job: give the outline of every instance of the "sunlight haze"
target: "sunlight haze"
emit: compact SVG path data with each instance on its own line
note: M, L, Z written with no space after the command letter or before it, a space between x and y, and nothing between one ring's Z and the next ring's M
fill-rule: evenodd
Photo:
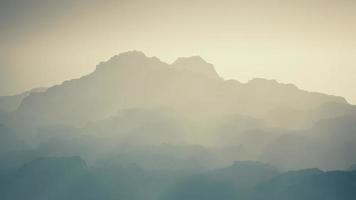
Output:
M156 56L165 62L171 63L179 57L198 55L214 65L218 73L226 79L234 79L244 82L256 77L274 79L286 83L292 83L305 90L322 92L342 96L352 103L356 103L356 95L354 74L356 74L355 56L356 52L356 27L354 23L356 19L356 3L352 1L321 0L303 1L292 0L280 1L275 0L231 1L227 0L217 1L179 1L175 0L133 1L124 0L118 1L109 0L101 1L86 0L70 1L43 1L39 0L21 1L0 0L0 95L14 94L37 87L50 86L74 78L78 78L93 71L96 65L107 60L114 55L130 50L141 50L149 56Z

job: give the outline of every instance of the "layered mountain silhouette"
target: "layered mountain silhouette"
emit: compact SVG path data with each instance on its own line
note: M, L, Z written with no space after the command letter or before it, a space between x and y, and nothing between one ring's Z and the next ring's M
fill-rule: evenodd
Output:
M105 62L100 63L93 72L80 78L67 81L39 92L31 91L17 96L0 98L1 109L7 107L0 114L0 122L7 136L10 131L17 134L13 137L6 136L5 143L26 147L32 146L41 156L59 155L80 155L90 160L105 159L119 151L121 161L134 162L153 169L170 166L190 166L190 168L223 166L235 160L257 160L273 164L284 169L296 169L318 167L325 169L345 169L356 162L354 156L356 143L354 127L356 108L341 97L306 91L302 90L291 84L285 84L272 80L257 78L245 83L234 80L225 80L217 74L213 65L196 56L178 59L171 64L164 63L155 57L147 57L144 53L137 51L130 51L115 56ZM13 145L4 145L2 152L19 151L24 149L9 148ZM9 106L8 101L1 101L10 98L13 104ZM92 147L101 150L93 152ZM188 160L195 161L188 164Z
M232 80L223 80L216 72L213 66L197 56L185 58L180 58L171 65L165 63L154 57L147 57L141 52L133 51L120 54L113 57L108 61L99 64L93 73L78 79L67 81L62 84L49 88L46 92L38 93L33 93L26 97L15 112L15 116L19 118L31 118L32 123L45 124L59 124L82 125L92 121L100 120L112 116L122 109L139 108L169 108L191 118L215 117L234 114L245 115L258 118L265 118L277 125L283 125L288 124L297 126L307 119L314 117L310 110L317 109L327 103L334 103L348 106L347 102L341 97L303 91L290 84L282 84L272 80L254 79L245 84ZM293 117L287 116L293 113Z
M213 66L198 56L179 58L170 65L136 50L114 56L106 62L101 62L91 74L45 89L33 90L18 95L0 98L0 199L8 200L89 199L174 200L227 199L259 200L263 199L290 200L347 200L356 198L356 177L355 173L356 153L356 107L341 97L302 90L294 85L258 78L242 83L236 80L226 80L218 75Z
M136 165L114 165L91 168L79 157L42 157L27 163L5 176L0 178L0 198L4 200L17 200L26 199L30 200L47 199L59 200L64 199L76 200L99 199L109 200L120 199L145 200L170 200L181 199L192 200L201 199L210 200L221 199L256 200L265 199L288 200L347 200L356 198L356 171L324 171L317 169L310 169L282 172L272 166L258 162L242 161L237 162L227 167L204 171L200 170L168 171L153 171L145 170Z
M46 90L46 88L36 88L29 91L24 92L16 95L8 96L0 96L0 112L11 112L16 110L20 105L23 99L31 94L31 93L42 92Z

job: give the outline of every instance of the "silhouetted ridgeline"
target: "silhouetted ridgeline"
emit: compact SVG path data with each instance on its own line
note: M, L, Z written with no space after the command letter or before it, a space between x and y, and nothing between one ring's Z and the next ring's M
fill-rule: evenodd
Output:
M260 118L277 125L285 124L286 120L290 126L299 125L306 120L316 120L311 115L317 109L327 103L347 104L343 98L316 93L306 92L290 84L281 84L273 80L255 79L245 84L234 81L225 81L217 75L211 64L207 63L199 57L181 58L171 65L162 62L156 58L148 58L143 53L134 51L121 54L112 58L108 61L100 64L94 72L79 79L67 81L60 85L49 88L46 92L32 94L25 98L15 115L17 117L31 118L34 124L57 124L82 125L88 122L104 119L114 115L121 110L135 108L169 108L190 118L218 117L236 114ZM296 114L292 117L287 117L288 113Z
M120 165L101 165L101 167L89 168L80 157L50 157L36 159L0 178L0 198L4 200L12 200L65 199L74 200L101 199L105 200L118 199L147 200L177 200L185 199L190 200L203 199L207 200L226 199L238 199L249 200L270 199L283 200L287 199L320 200L328 199L333 200L347 200L356 198L356 172L338 171L325 172L315 169L285 172L281 172L270 166L262 163L238 161L230 167L203 171L199 170L169 171L163 170L155 171L145 170L135 165L124 166Z
M225 80L217 74L213 66L198 56L179 58L173 64L167 64L154 57L147 57L142 52L132 51L117 55L99 64L93 73L37 92L32 91L9 97L0 97L0 200L32 199L36 200L61 199L135 199L156 200L245 199L249 200L272 199L278 200L311 199L349 200L355 199L356 183L355 173L356 153L356 107L346 102L345 98L302 90L291 84L283 84L276 81L257 78L243 84L235 80Z

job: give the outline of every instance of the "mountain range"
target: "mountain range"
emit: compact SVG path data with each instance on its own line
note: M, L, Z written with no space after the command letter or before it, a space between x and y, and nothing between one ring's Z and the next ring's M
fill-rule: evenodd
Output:
M114 156L116 160L137 163L149 168L155 169L165 166L191 166L222 167L236 160L255 160L273 164L283 169L297 169L319 167L325 169L346 169L356 162L354 157L356 142L355 132L356 108L342 97L302 90L292 84L286 84L271 80L256 78L244 83L234 80L226 80L218 74L212 65L198 56L179 58L171 64L165 63L155 57L147 57L144 53L137 51L130 51L115 56L99 64L93 72L80 78L66 81L58 85L9 97L0 97L0 126L9 141L22 143L20 149L4 148L0 154L22 150L26 147L42 156L61 155L78 155L95 162ZM93 147L100 150L94 152Z
M171 65L163 62L155 57L147 57L141 52L133 51L120 54L113 57L108 61L99 64L94 72L81 78L68 81L56 86L49 88L44 92L31 93L25 97L14 113L15 116L31 118L32 123L44 124L60 124L80 126L90 122L104 119L112 116L121 110L135 108L155 109L166 108L190 118L198 118L219 117L229 115L241 115L265 119L278 126L297 126L309 119L316 120L324 115L332 115L336 113L319 113L331 106L350 106L344 98L318 93L304 91L291 84L281 84L274 80L269 80L258 78L245 83L241 83L235 80L225 80L217 74L213 66L197 56L185 58L179 58ZM294 117L285 117L292 113Z
M263 199L286 200L348 200L356 198L356 171L324 171L317 169L310 169L282 172L269 165L257 162L237 162L229 166L212 170L190 170L178 171L174 170L166 171L162 170L156 171L145 170L135 165L124 166L120 165L108 166L97 168L89 167L81 157L44 157L33 160L3 177L0 176L0 198L4 200L19 200L23 199L34 200L50 199L55 200L65 199L72 200L104 199L108 200L121 199L144 200L178 200L182 199L191 200L203 199L208 200L224 199L229 200L259 200Z
M294 85L261 78L256 78L244 83L234 80L226 80L217 73L213 65L198 56L178 58L172 65L138 51L130 51L115 56L99 64L93 72L80 78L66 81L61 84L46 88L34 89L15 96L0 97L0 200L60 200L117 199L140 200L206 200L223 199L260 200L264 199L285 200L348 200L356 198L356 169L356 107L341 97L303 90Z

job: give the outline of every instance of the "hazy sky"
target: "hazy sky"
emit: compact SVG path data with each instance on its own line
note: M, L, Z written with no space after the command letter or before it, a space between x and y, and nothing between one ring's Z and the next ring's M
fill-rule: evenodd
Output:
M0 0L0 95L12 94L35 87L57 84L65 80L79 77L92 71L100 61L104 61L121 52L135 49L143 51L149 56L156 56L167 62L173 62L177 57L184 56L199 55L209 62L214 64L218 73L227 79L233 78L244 82L255 77L262 77L295 84L303 89L317 91L344 96L352 103L356 103L356 0L237 0L233 1L225 0L186 0L119 0L115 1L111 0Z

